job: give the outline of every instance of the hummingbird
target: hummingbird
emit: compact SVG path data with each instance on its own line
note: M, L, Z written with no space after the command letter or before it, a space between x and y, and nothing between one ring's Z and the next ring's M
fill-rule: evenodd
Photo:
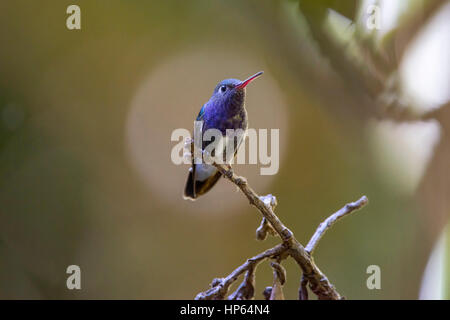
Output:
M248 125L248 119L247 112L245 108L245 90L246 86L259 76L263 74L263 70L242 81L237 79L225 79L217 84L209 101L204 104L195 121L202 121L201 133L209 129L216 129L220 131L225 140L227 129L242 130L246 133ZM193 163L189 171L184 193L184 199L195 200L200 196L209 191L217 182L222 175L213 165L204 163ZM243 140L244 135L237 141L233 140L234 146L234 156L235 156ZM202 141L201 147L203 151L212 141Z

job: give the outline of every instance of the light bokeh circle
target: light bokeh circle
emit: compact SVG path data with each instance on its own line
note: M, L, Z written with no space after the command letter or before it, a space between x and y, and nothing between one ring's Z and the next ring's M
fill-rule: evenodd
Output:
M148 188L152 198L165 203L175 211L182 213L189 211L195 213L212 215L235 213L241 212L240 207L248 204L244 196L236 192L236 187L223 179L209 192L194 202L183 200L182 195L188 172L189 165L175 165L170 158L172 149L178 142L171 142L172 132L178 128L184 128L192 132L195 119L201 107L210 97L214 88L219 81L228 78L243 79L260 70L264 70L265 74L247 87L246 104L249 117L249 128L260 129L279 129L279 160L281 165L287 144L288 130L288 114L280 89L262 62L255 57L251 57L219 47L211 48L200 49L179 53L167 59L152 69L139 85L131 101L125 128L127 152L131 165ZM260 175L260 164L254 165L235 165L236 172L247 177L251 185L261 194L271 191L267 188L277 175Z

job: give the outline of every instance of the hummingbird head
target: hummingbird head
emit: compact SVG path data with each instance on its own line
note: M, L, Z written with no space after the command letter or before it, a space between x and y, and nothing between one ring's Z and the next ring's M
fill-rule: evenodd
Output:
M228 111L237 111L242 108L244 104L245 94L245 87L251 82L258 77L264 73L261 71L243 81L236 79L227 79L220 82L215 88L213 93L212 100L216 103L220 105Z

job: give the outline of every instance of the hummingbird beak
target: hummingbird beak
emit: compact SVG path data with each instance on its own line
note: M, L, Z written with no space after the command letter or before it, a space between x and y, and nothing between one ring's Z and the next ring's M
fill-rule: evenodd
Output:
M245 88L248 84L258 77L263 74L263 71L261 71L257 73L248 78L237 85L236 85L235 89L241 89Z

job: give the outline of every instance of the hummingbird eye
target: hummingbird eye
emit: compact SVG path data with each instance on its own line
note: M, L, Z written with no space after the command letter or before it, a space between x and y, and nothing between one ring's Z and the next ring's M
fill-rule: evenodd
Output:
M219 88L220 92L224 93L226 91L227 87L223 85L224 86L222 86Z

